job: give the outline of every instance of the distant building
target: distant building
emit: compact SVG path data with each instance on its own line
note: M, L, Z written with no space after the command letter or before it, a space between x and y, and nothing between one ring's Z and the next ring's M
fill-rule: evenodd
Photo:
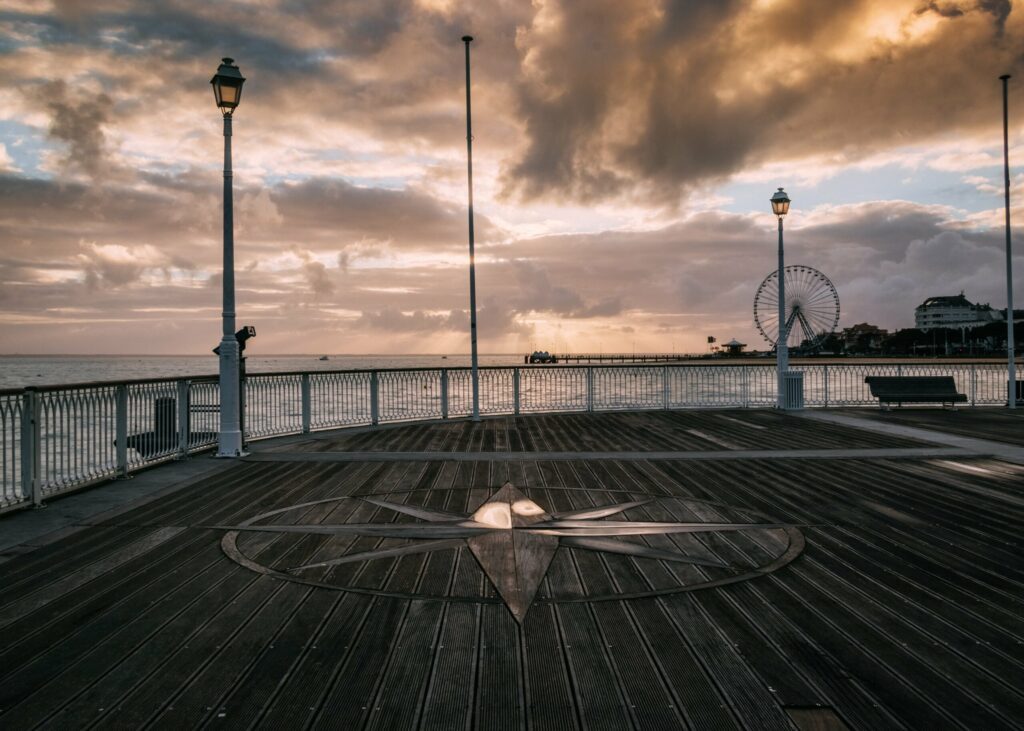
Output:
M731 356L737 356L742 355L743 348L747 347L746 344L738 342L734 337L732 340L722 345L726 352L726 355Z
M997 311L988 304L974 304L967 299L962 291L958 296L942 296L928 298L915 309L915 328L925 331L935 328L951 328L974 327L1002 319Z
M863 352L881 349L882 341L889 335L888 331L867 323L860 323L844 329L840 335L846 352Z

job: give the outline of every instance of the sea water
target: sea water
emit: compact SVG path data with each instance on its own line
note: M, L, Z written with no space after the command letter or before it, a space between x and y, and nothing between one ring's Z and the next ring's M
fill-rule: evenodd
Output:
M126 381L156 378L178 378L216 375L218 371L218 358L212 354L207 356L16 356L0 355L0 390L106 381ZM318 371L363 369L470 367L470 355L421 355L333 355L322 361L318 355L289 355L281 356L251 355L246 358L247 373L263 373L297 371ZM480 366L508 366L522 364L524 356L509 354L483 354L478 357Z

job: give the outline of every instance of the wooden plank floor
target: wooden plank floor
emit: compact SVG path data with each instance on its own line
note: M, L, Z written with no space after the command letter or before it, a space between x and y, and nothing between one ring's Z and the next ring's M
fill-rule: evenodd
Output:
M0 566L0 725L4 728L230 728L573 729L1016 728L1024 717L1024 571L1020 525L1024 519L1024 467L989 459L730 459L724 447L722 459L694 462L637 459L386 462L248 462ZM281 511L260 521L278 525L423 522L358 497L458 513L470 513L507 480L550 512L654 498L606 521L760 521L795 524L807 543L797 558L765 576L695 592L681 589L720 576L721 569L561 547L522 626L513 619L466 547L342 564L309 577L341 590L290 581L249 569L224 555L222 526ZM688 444L687 428L730 437L750 449L817 438L820 445L870 444L879 436L758 413L742 414L764 430L717 422L718 414L631 414L509 418L462 429L460 448L489 451L486 433L519 431L544 448L568 449L578 431L613 450L643 443L640 432L665 444ZM275 570L403 543L393 538L242 532L236 545L255 565ZM784 547L778 528L760 531L646 536L648 546L759 567ZM456 423L375 431L392 449L449 440ZM358 449L385 448L361 433Z
M1024 409L1019 408L1012 411L1005 408L960 408L955 410L934 408L897 408L885 411L877 409L850 411L851 415L870 418L883 423L893 423L964 436L991 440L1024 446Z
M375 430L366 429L330 436L323 436L280 448L292 451L357 451L494 452L685 451L775 449L883 448L921 446L922 442L828 424L817 423L772 411L747 410L550 414L485 419L479 422L459 420L441 423L394 426Z

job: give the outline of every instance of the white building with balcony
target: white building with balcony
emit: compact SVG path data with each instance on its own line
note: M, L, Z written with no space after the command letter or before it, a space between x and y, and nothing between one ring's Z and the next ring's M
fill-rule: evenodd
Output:
M935 328L958 328L978 326L1003 319L1000 313L987 304L975 304L969 301L962 292L957 296L941 296L928 298L915 309L915 328L925 331Z

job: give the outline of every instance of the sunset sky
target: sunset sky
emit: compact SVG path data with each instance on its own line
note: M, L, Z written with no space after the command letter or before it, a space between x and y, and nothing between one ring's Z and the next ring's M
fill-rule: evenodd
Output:
M322 0L4 0L0 5L0 353L206 353L220 338L222 127L209 82L222 56L234 57L247 79L234 127L238 323L257 326L259 353L457 353L469 350L463 34L473 34L474 163L480 351L702 351L707 334L763 347L751 314L754 290L776 264L775 222L767 199L782 185L794 201L786 223L787 263L812 265L833 279L842 302L841 328L866 321L891 329L913 325L913 308L928 296L957 294L1005 308L1000 73L1011 73L1011 162L1016 206L1024 202L1024 13L1009 0L499 0ZM1017 307L1023 302L1024 240L1016 246Z

